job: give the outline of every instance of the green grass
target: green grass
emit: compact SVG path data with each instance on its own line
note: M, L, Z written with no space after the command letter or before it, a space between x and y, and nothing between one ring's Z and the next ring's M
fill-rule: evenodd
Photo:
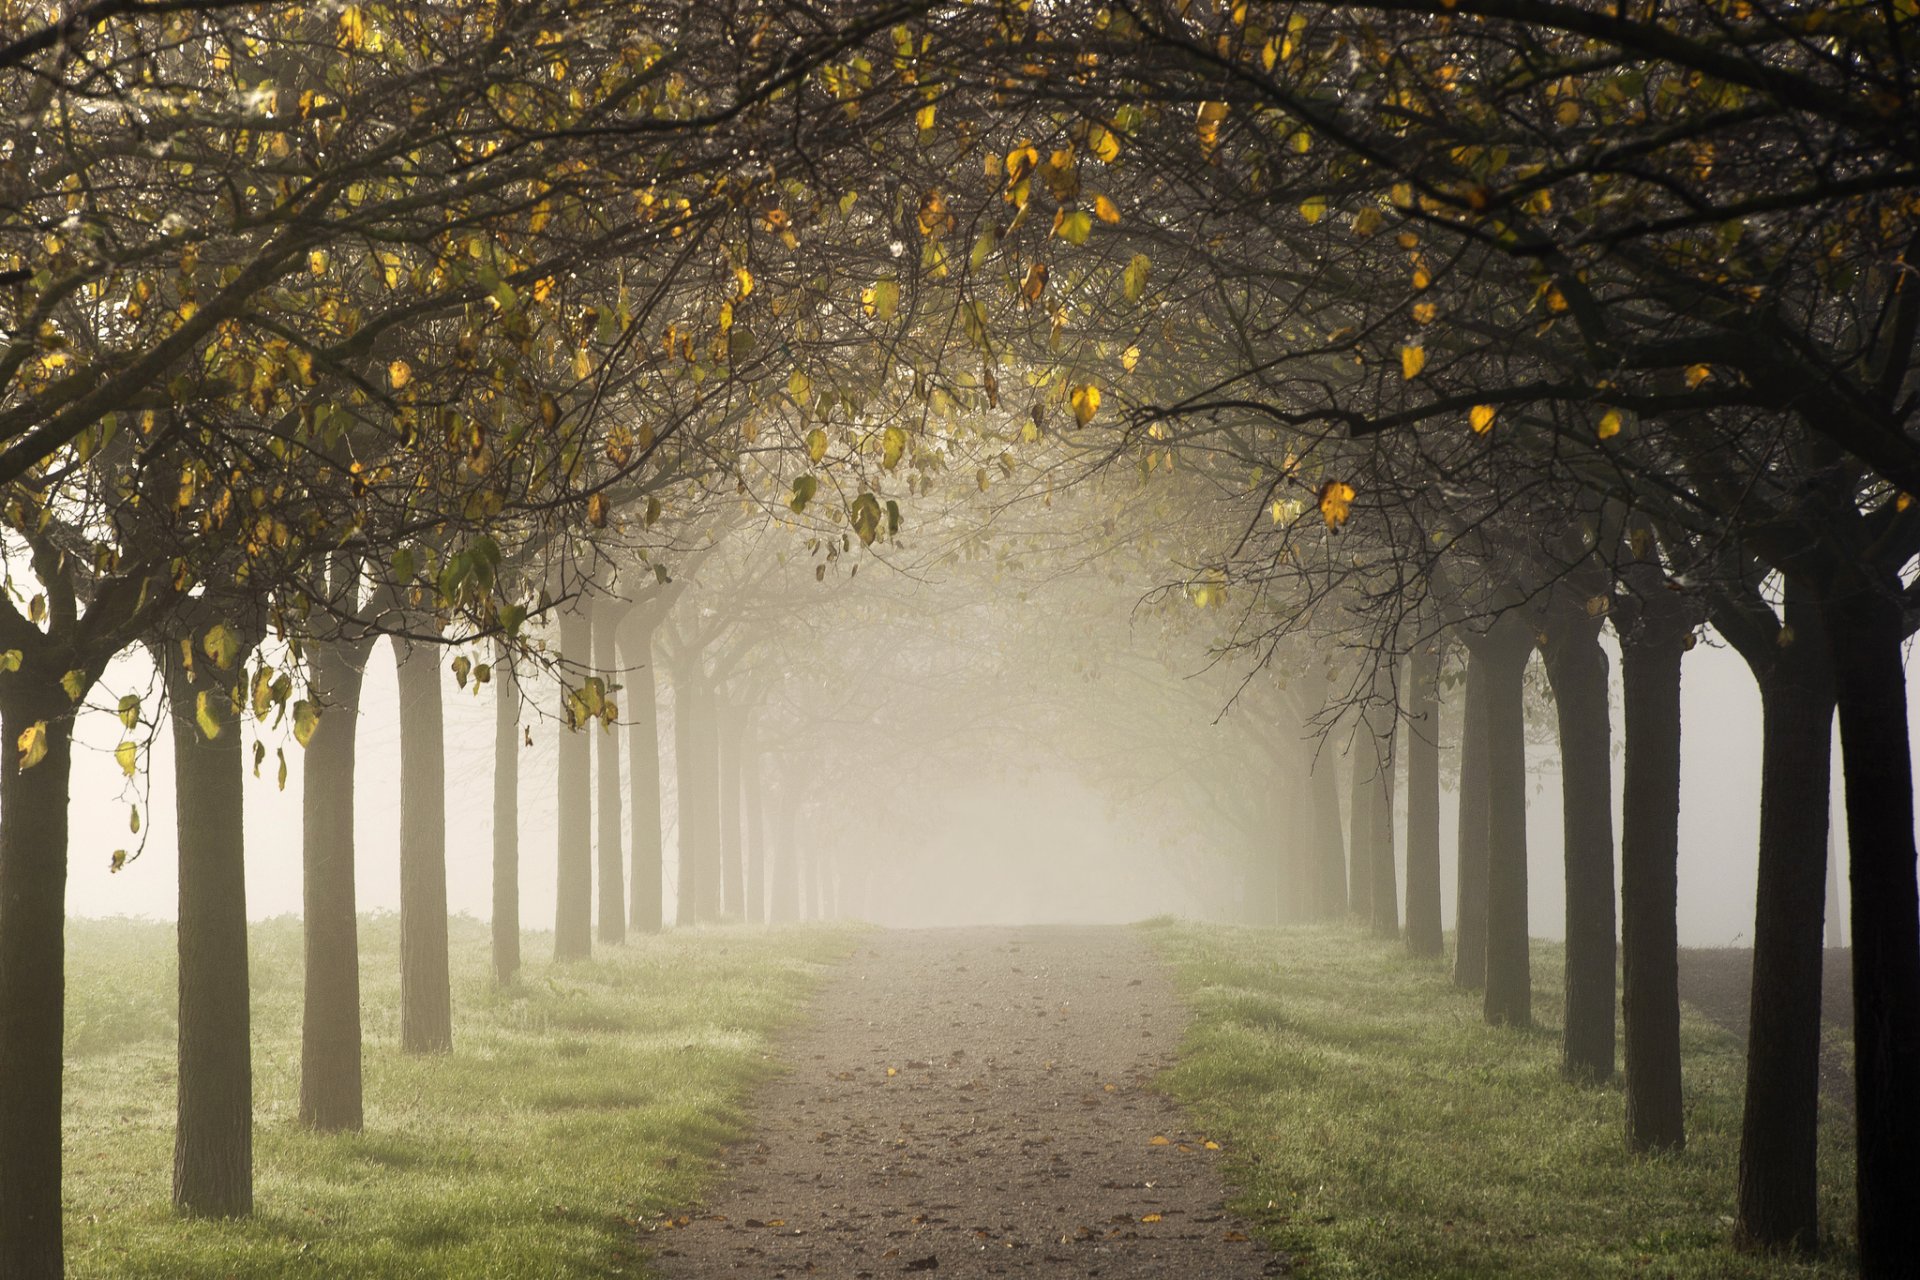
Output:
M1512 1033L1483 1025L1477 996L1456 991L1438 965L1409 960L1402 949L1342 927L1260 930L1154 922L1147 933L1178 974L1197 1016L1165 1085L1228 1150L1236 1205L1307 1277L1817 1277L1854 1275L1851 1116L1831 1106L1822 1109L1821 1224L1833 1241L1819 1259L1799 1260L1742 1254L1728 1245L1735 1195L1744 1054L1732 1037L1688 1012L1682 1026L1689 1147L1674 1157L1636 1158L1624 1150L1622 1087L1574 1088L1557 1074L1561 949L1537 942L1534 952L1536 1030Z
M485 925L453 921L455 1055L419 1058L398 1052L398 921L386 915L361 924L367 1126L363 1136L315 1136L296 1125L302 945L298 920L280 919L253 927L256 1216L244 1222L183 1221L169 1209L174 1104L174 966L172 925L77 920L69 925L65 1207L69 1274L76 1277L553 1277L642 1275L639 1219L696 1203L722 1146L743 1134L750 1091L773 1071L769 1037L801 1010L828 964L845 956L859 935L851 929L693 930L598 950L592 963L552 966L545 936L527 935L528 970L511 990L491 987Z

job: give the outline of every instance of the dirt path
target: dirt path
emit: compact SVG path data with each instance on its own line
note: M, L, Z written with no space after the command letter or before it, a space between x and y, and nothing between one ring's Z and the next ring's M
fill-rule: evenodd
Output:
M791 1072L768 1087L759 1102L760 1132L732 1153L730 1179L711 1203L645 1238L660 1271L675 1278L824 1276L844 1280L922 1272L946 1276L1255 1277L1283 1271L1282 1261L1249 1240L1246 1225L1225 1213L1219 1151L1186 1127L1177 1106L1144 1086L1169 1062L1187 1019L1162 967L1137 935L1125 928L1048 928L897 931L874 935L830 982L809 1020L783 1047Z

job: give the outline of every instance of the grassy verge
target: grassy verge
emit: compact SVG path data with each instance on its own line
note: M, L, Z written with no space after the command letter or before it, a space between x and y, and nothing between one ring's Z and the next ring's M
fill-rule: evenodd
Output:
M1343 928L1256 930L1155 922L1148 935L1176 970L1198 1016L1165 1085L1229 1148L1237 1207L1309 1277L1836 1277L1854 1274L1851 1120L1843 1111L1824 1109L1820 1169L1823 1226L1835 1243L1814 1261L1748 1256L1728 1247L1735 1192L1744 1056L1733 1037L1688 1012L1682 1028L1689 1146L1682 1155L1638 1159L1624 1151L1621 1087L1572 1087L1558 1078L1559 947L1535 944L1536 1030L1518 1033L1485 1027L1476 997L1456 991L1437 965L1409 960L1401 948Z
M169 1210L174 1092L173 927L119 921L70 924L65 1197L70 1276L83 1277L609 1276L641 1274L635 1224L641 1216L687 1205L698 1196L719 1147L743 1133L746 1096L772 1069L768 1038L802 1008L828 963L846 955L857 936L851 929L708 930L646 938L569 967L534 961L516 987L497 992L489 981L485 926L456 919L452 936L456 1054L414 1058L398 1052L398 922L391 916L362 921L367 1132L359 1137L310 1135L295 1124L301 992L299 922L282 919L255 926L252 943L257 1216L240 1223L182 1221ZM545 940L529 934L528 956L545 955Z

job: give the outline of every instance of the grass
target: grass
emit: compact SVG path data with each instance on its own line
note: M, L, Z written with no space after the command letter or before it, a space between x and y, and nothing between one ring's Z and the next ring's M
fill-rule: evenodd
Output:
M1454 989L1439 965L1407 959L1402 948L1340 927L1263 930L1154 922L1147 933L1176 971L1197 1016L1165 1085L1229 1150L1236 1206L1307 1277L1577 1277L1770 1278L1854 1276L1851 1116L1823 1106L1819 1173L1825 1252L1813 1260L1743 1254L1729 1246L1736 1183L1744 1053L1733 1037L1688 1012L1682 1026L1689 1147L1678 1156L1634 1157L1624 1150L1622 1086L1574 1088L1557 1073L1561 949L1535 943L1535 1013L1545 1025L1520 1033L1484 1026L1477 997Z
M361 922L367 1129L362 1136L316 1136L296 1125L302 942L297 919L253 926L256 1216L243 1222L184 1221L169 1208L174 1100L173 926L114 920L69 923L65 1208L69 1274L76 1277L641 1276L640 1220L698 1202L722 1145L743 1135L749 1093L773 1071L769 1037L799 1012L829 963L845 956L858 936L852 929L706 930L672 933L598 951L593 962L560 966L536 959L510 990L491 986L486 926L460 918L452 927L456 1053L446 1057L411 1057L398 1051L398 924L390 915ZM529 933L527 956L546 955L547 940Z

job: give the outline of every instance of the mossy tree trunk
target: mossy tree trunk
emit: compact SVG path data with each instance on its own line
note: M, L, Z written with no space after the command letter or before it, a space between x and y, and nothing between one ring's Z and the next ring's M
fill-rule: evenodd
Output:
M445 1053L453 1049L448 950L446 847L444 704L439 646L398 642L397 659L400 742L400 879L401 1045L408 1053Z
M598 885L597 933L602 944L621 944L626 940L628 895L624 878L625 853L622 830L620 730L618 725L595 725L589 731L594 743L595 770L594 799ZM614 697L624 713L629 709L628 685L618 674L620 666L617 642L619 623L631 606L622 601L603 599L594 602L592 617L592 661L597 674L610 687L619 683L623 688Z
M1595 1083L1610 1079L1615 1069L1616 985L1617 955L1608 660L1598 641L1605 614L1569 594L1556 599L1549 611L1542 654L1555 701L1561 762L1565 891L1565 991L1562 1048L1562 1074L1578 1082Z
M194 682L175 641L164 639L152 645L167 689L175 760L176 827L178 844L178 1010L177 1107L172 1194L175 1209L194 1216L239 1217L252 1213L252 1091L243 799L244 769L242 735L229 698L209 681ZM198 724L198 693L207 691L206 714L219 731L210 739Z
M321 1132L358 1131L363 1127L362 1042L355 887L354 790L359 701L370 641L321 642L310 648L313 690L323 711L305 750L303 774L303 894L305 954L299 1121Z
M591 840L591 784L590 759L592 736L598 731L596 723L571 724L563 709L557 727L558 739L556 833L557 849L554 951L556 960L567 961L590 958L592 949L593 870ZM560 649L565 681L579 682L590 665L591 642L589 621L575 610L560 614Z
M502 645L491 674L496 698L494 750L492 846L493 858L491 942L494 978L502 986L512 983L521 964L518 812L519 756L523 740L520 722L521 691L515 667Z

